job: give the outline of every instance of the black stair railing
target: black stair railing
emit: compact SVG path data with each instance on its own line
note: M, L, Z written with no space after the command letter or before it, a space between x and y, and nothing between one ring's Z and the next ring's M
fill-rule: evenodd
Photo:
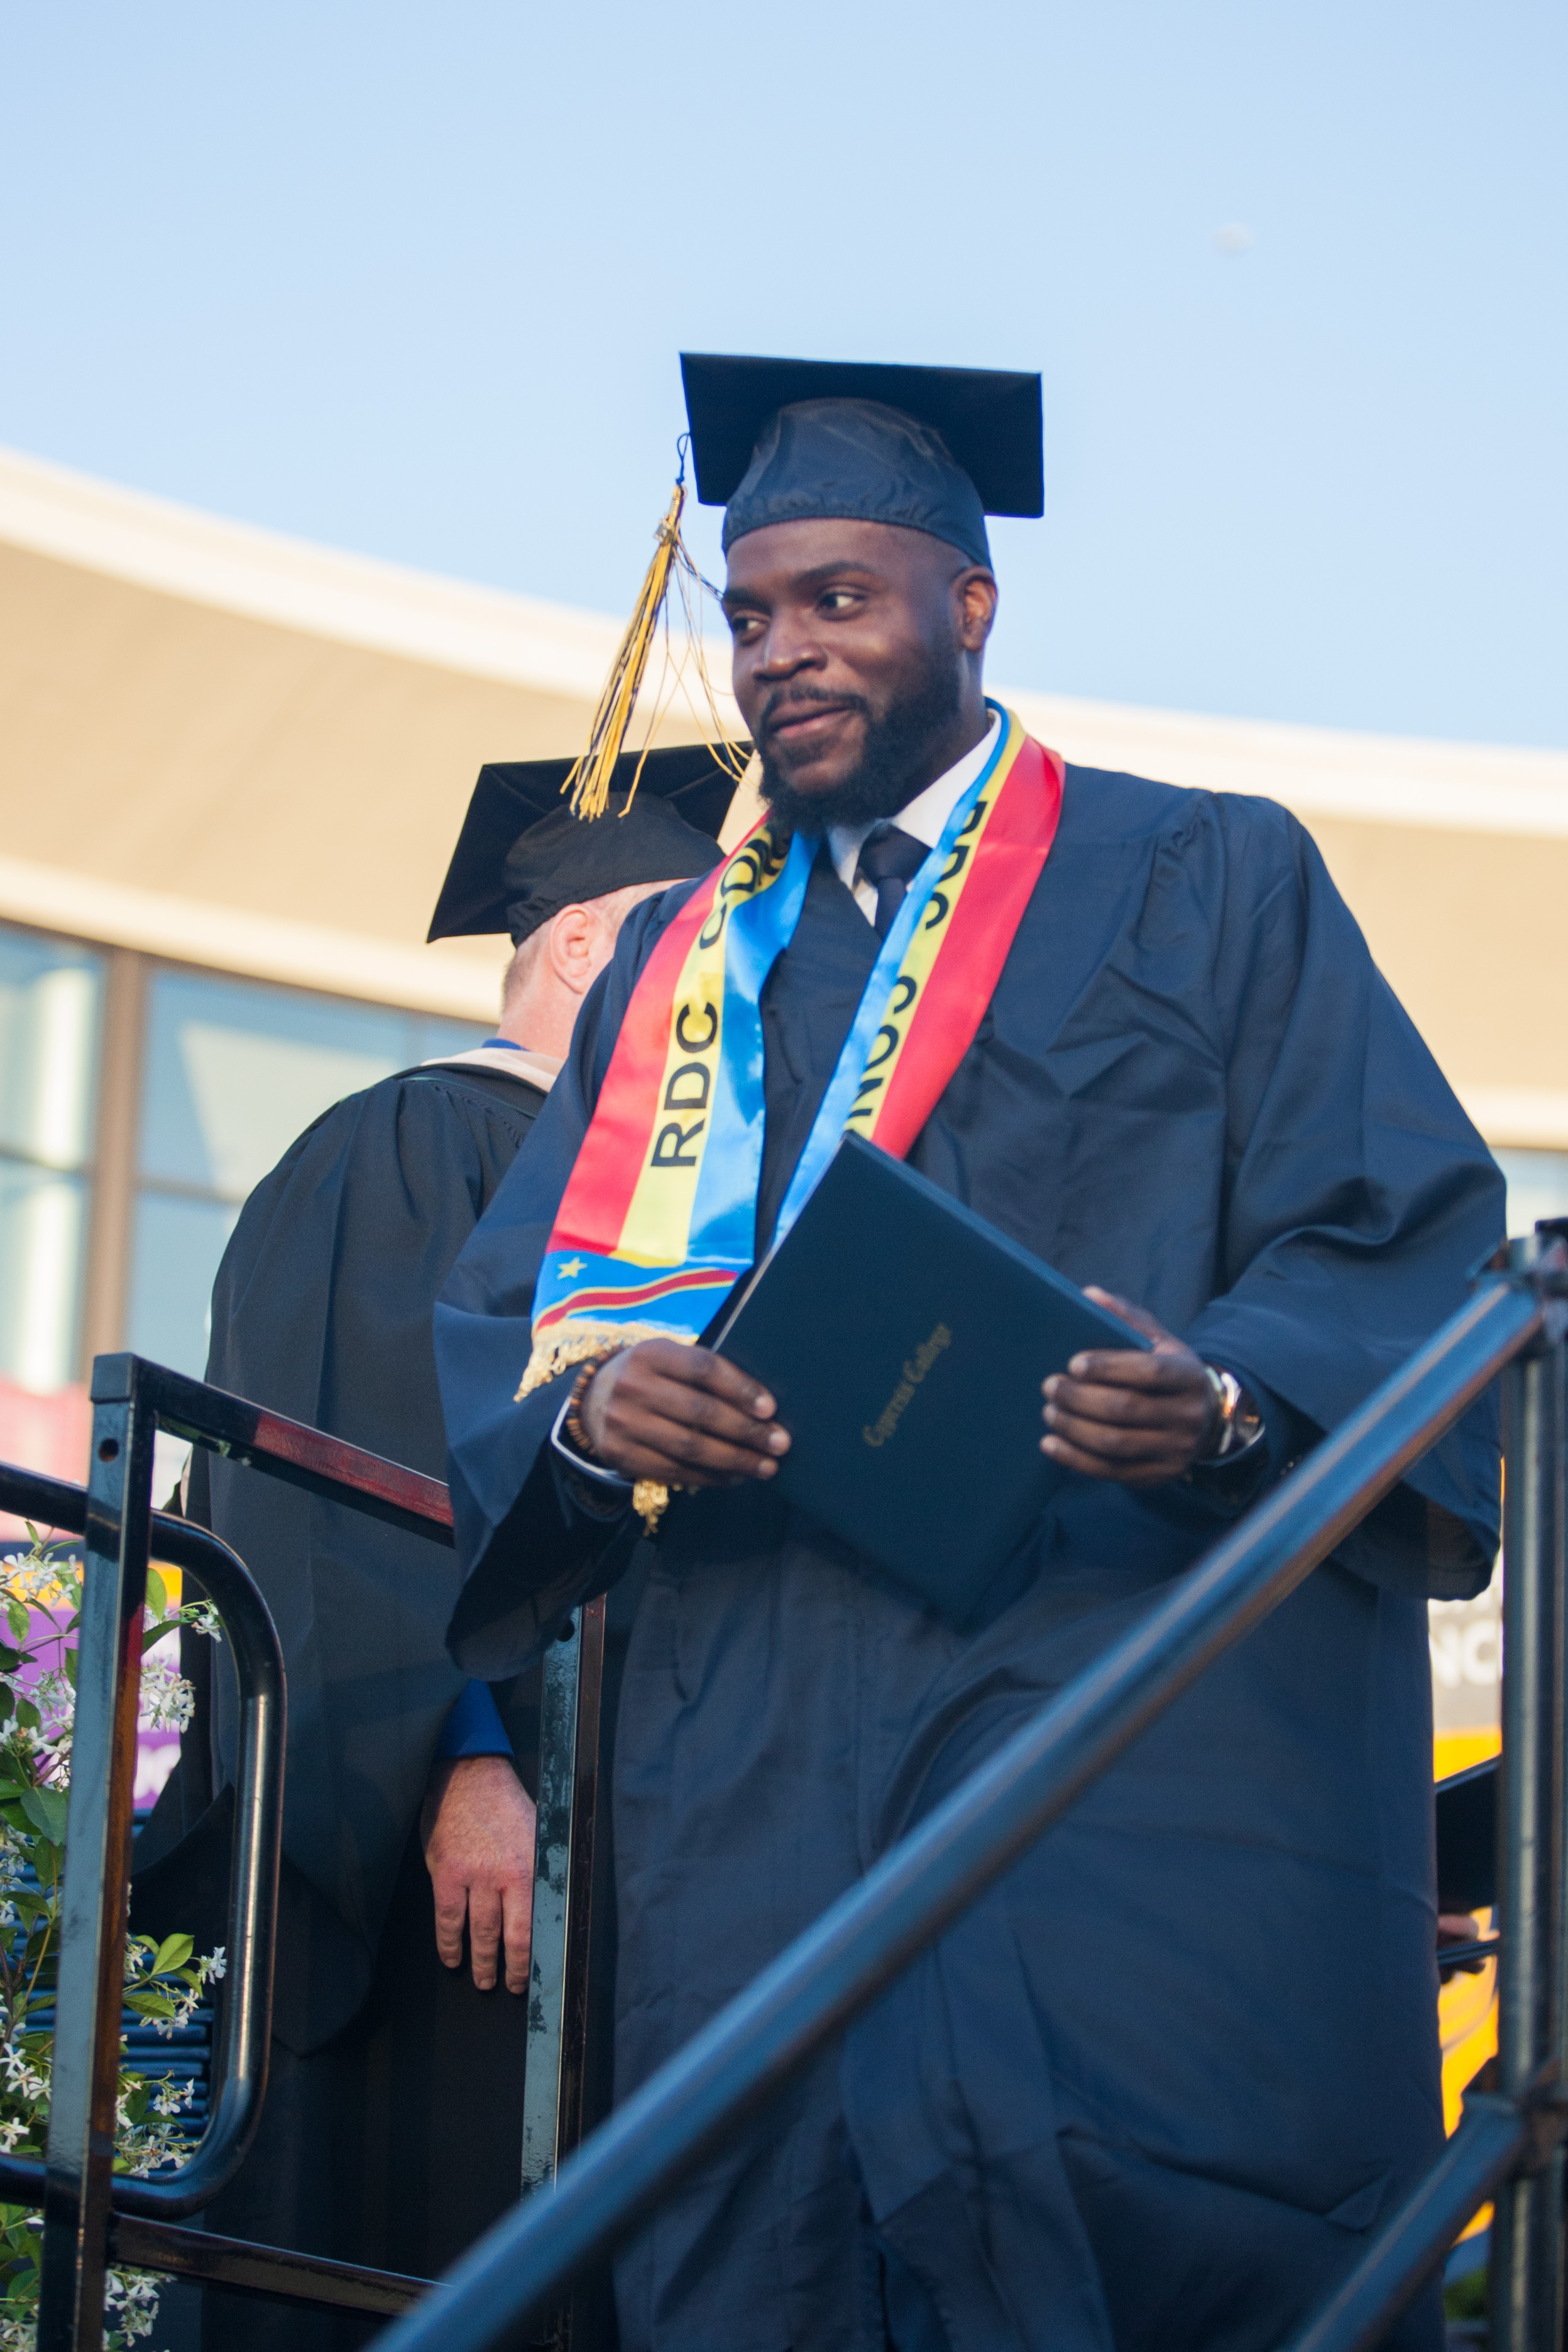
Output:
M1486 2198L1499 2196L1492 2272L1494 2352L1552 2352L1561 2323L1565 1953L1561 1740L1563 1668L1563 1329L1568 1251L1547 1235L1513 1244L1467 1305L1113 1646L847 1893L592 2135L545 2188L495 2226L430 2294L377 2340L377 2352L485 2352L521 2318L556 2306L573 2278L643 2219L716 2144L767 2102L1058 1819L1197 1677L1281 1602L1505 1367L1508 1496L1505 1644L1505 1777L1501 1961L1502 2055L1499 2093L1472 2098L1442 2160L1324 2308L1296 2337L1291 2352L1359 2352L1377 2343Z
M283 1780L286 1693L281 1649L263 1598L238 1557L208 1531L152 1510L153 1437L160 1427L342 1505L451 1546L451 1509L444 1485L166 1370L123 1354L94 1363L91 1448L86 1490L0 1465L0 1507L84 1538L84 1572L49 2130L45 2165L0 2157L0 2197L44 2208L39 2352L96 2352L101 2338L105 2267L110 2258L298 2302L390 2314L406 2306L429 2283L176 2228L235 2176L254 2136L266 2087ZM160 1557L193 1573L212 1599L230 1643L241 1700L228 1950L217 2072L206 2130L193 2158L172 2172L140 2181L113 2174L112 2120L118 2075L142 1612L153 1532Z
M152 1509L152 1436L161 1428L325 1499L451 1548L451 1504L444 1484L138 1357L118 1354L94 1362L91 1451L86 1488L0 1463L0 1509L86 1538L72 1783L68 1811L53 2100L46 2164L0 2155L0 2199L45 2210L39 2352L71 2352L100 2343L104 2270L110 2259L275 2299L385 2315L405 2309L432 2282L176 2227L234 2177L252 2140L266 2088L287 1700L277 1637L259 1591L237 1556L207 1530ZM110 2128L118 2069L141 1614L152 1538L159 1558L190 1571L208 1592L229 1636L241 1698L228 1952L218 2068L206 2131L190 2162L146 2181L113 2174ZM580 2137L603 1615L602 1601L571 1613L548 1664L525 2093L518 2185L541 2184Z
M559 2310L571 2278L653 2208L712 2145L768 2099L1057 1818L1192 1681L1281 1601L1505 1366L1509 1460L1508 1582L1501 1967L1504 2049L1499 2094L1472 2100L1442 2162L1292 2351L1342 2352L1375 2343L1479 2204L1496 2189L1493 2344L1510 2352L1546 2352L1545 2313L1560 2291L1567 1882L1563 1855L1563 1329L1568 1255L1559 1242L1516 1243L1467 1306L1103 1657L789 1949L558 2171L535 2192L380 2341L385 2352L480 2352L527 2314ZM107 2256L307 2302L392 2312L426 2284L172 2228L141 2203L162 2184L111 2180L106 2105L116 2063L135 1720L136 1647L150 1540L152 1430L165 1427L338 1502L450 1542L446 1491L435 1483L130 1356L95 1365L92 1456L85 1501L86 1581L66 1890L73 1953L58 2002L57 2097L47 2168L42 2352L97 2352ZM188 1539L196 1575L202 1532L161 1520L160 1554ZM84 1770L83 1710L98 1738L93 1773ZM25 2195L13 2161L0 2168L0 2195ZM265 2066L265 2000L249 2043ZM226 2130L236 2144L244 2127L233 2099ZM250 2115L265 2078L252 2063Z
M275 1628L259 1591L233 1551L209 1531L159 1511L151 1518L152 1555L198 1579L220 1618L235 1666L239 1702L234 1835L226 1921L227 1971L206 2129L193 2158L176 2169L147 2179L112 2177L106 2259L287 2300L391 2315L406 2308L430 2284L176 2227L176 2217L194 2213L234 2178L254 2137L265 2093L271 2001L286 1715L283 1660ZM0 1509L55 1531L81 1537L87 1524L87 1493L79 1486L0 1462ZM0 2200L39 2209L46 2203L47 2166L28 2159L0 2154ZM85 1727L78 1705L77 1732L78 1759ZM57 2022L57 2053L69 2058Z
M284 1763L285 1686L281 1646L263 1599L233 1550L206 1530L159 1512L152 1521L159 1558L198 1578L218 1614L233 1657L239 1700L235 1824L226 1922L230 1995L225 2001L206 2127L195 2154L176 2170L144 2180L122 2179L117 2184L120 2210L170 2218L196 2211L233 2178L253 2138L266 2084ZM0 1507L56 1530L83 1535L87 1516L84 1490L0 1464ZM90 1696L78 1708L74 1736L73 1782L90 1775L100 1806L108 1786L98 1717ZM70 2042L71 2019L57 2003L54 2105L57 2110L80 2093L82 2049ZM0 2161L0 2189L11 2201L35 2201L46 2168L10 2158ZM36 2192L29 2200L18 2193L26 2183Z
M84 2352L99 2345L111 2215L191 2212L236 2170L254 2131L265 2087L282 1778L284 1680L275 1631L246 1570L214 1538L193 1545L191 1564L221 1611L225 1593L258 1642L263 1623L271 1638L267 1700L273 1742L266 1782L237 1790L234 1883L243 1893L248 1863L252 1910L265 1916L265 1933L237 1946L225 2010L219 2090L208 2133L192 2163L168 2180L115 2183L112 2142L125 1939L142 1619L150 1549L154 1435L162 1427L316 1493L353 1499L373 1516L450 1544L450 1505L441 1486L125 1354L96 1360L84 1536L84 1576L57 1986L54 2068L44 2188L38 2352ZM245 1829L251 1811L267 1818L269 1854L246 1850Z

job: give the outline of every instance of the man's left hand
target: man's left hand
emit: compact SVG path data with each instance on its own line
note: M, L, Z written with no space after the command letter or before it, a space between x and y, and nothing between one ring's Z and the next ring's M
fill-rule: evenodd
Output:
M1203 1360L1143 1309L1101 1288L1089 1286L1085 1295L1126 1321L1154 1342L1151 1351L1091 1350L1073 1357L1066 1371L1043 1381L1045 1433L1041 1452L1062 1465L1093 1477L1137 1486L1155 1486L1176 1478L1209 1452L1218 1438L1218 1406Z
M507 1756L488 1755L435 1760L420 1819L423 1849L434 1888L437 1950L442 1962L453 1969L462 1966L464 1926L466 1920L473 1978L476 1989L487 1992L496 1985L498 1953L504 1942L506 1988L514 1994L525 1994L528 1983L535 1840L535 1808Z

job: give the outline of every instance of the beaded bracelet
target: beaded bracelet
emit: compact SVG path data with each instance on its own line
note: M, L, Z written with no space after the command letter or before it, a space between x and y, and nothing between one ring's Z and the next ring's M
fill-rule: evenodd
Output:
M576 1377L562 1423L563 1431L572 1446L591 1462L597 1462L600 1458L581 1420L581 1408L586 1397L587 1389L603 1365L612 1360L612 1353L584 1365Z
M582 1455L586 1464L597 1464L601 1459L581 1419L581 1410L590 1384L603 1366L625 1349L617 1346L581 1368L574 1382L560 1424L562 1432L574 1450ZM652 1540L668 1504L671 1489L660 1482L641 1478L632 1484L632 1507L643 1520L644 1536Z

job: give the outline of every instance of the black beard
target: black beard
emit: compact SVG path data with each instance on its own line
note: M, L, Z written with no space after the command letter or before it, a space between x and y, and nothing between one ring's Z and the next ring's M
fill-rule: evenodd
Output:
M779 698L773 709L820 700L860 711L865 722L864 748L859 765L831 791L810 793L797 790L771 759L763 732L760 751L763 793L772 812L789 830L821 835L834 826L856 827L897 815L920 787L911 780L920 776L922 759L929 745L960 713L962 696L961 672L957 661L932 671L919 691L877 717L865 698L799 687Z

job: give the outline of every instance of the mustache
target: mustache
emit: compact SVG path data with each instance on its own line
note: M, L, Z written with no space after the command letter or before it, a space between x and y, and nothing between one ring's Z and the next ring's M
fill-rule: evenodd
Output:
M758 733L765 735L783 718L802 707L816 705L853 711L870 719L872 713L868 699L861 695L835 691L797 683L776 689L764 707L758 722Z

